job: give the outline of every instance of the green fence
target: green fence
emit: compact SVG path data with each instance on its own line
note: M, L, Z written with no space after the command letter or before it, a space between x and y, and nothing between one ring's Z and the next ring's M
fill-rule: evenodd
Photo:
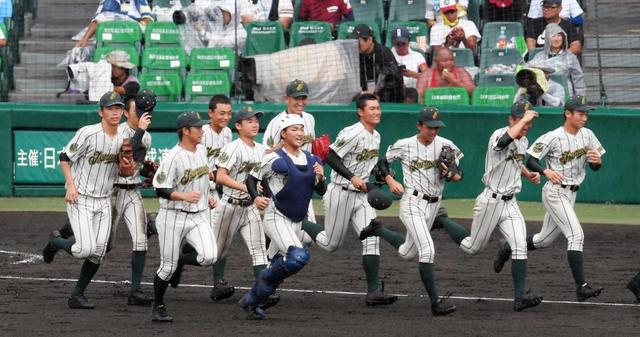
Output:
M79 127L99 121L96 106L29 104L0 104L0 144L2 152L11 155L12 160L0 161L0 196L63 195L62 179L57 166L57 153ZM595 132L607 151L602 169L597 172L589 172L579 194L578 201L591 202L640 203L640 181L635 174L635 169L640 167L640 142L632 134L640 128L640 110L620 109L598 109L590 114L587 126ZM439 135L450 139L460 147L465 155L461 162L466 178L461 182L448 184L445 190L445 198L474 198L482 189L481 179L488 138L495 129L505 126L508 122L508 108L448 107L443 109L443 119L447 125ZM382 137L381 154L396 140L416 134L416 115L420 105L384 104L382 122L378 129ZM154 114L152 132L156 153L169 148L177 141L174 130L176 115L185 110L194 110L206 113L207 104L165 103L159 105ZM328 133L333 141L341 128L356 122L357 118L354 105L310 105L307 110L316 117L316 134ZM531 143L540 135L563 124L561 109L539 109L541 115L535 122L528 137ZM265 112L262 123L262 128L285 107L279 104L257 104L256 108ZM525 182L523 190L519 196L520 200L540 200L540 187ZM400 165L394 164L396 171L400 172ZM53 170L51 160L55 161L56 166Z

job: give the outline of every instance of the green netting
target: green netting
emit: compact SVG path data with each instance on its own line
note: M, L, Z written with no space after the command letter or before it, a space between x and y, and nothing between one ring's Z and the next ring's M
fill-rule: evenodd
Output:
M155 47L146 47L142 54L142 67L146 70L174 70L177 72L187 67L187 58L183 48L169 47L171 48Z
M483 49L481 54L480 67L481 69L485 69L490 66L496 64L501 64L511 66L515 66L523 62L522 56L518 49L512 48L514 49Z
M133 45L137 42L141 41L142 36L139 24L133 21L123 21L120 20L116 21L110 21L99 23L97 27L96 36L96 40L99 46L100 44L109 45L115 43L124 43Z
M145 31L145 43L147 47L158 46L181 46L181 37L180 32L177 26L172 22L151 22L147 27Z
M390 2L389 13L389 17L388 17L390 21L405 21L418 20L422 21L425 19L426 5L426 1L422 0L393 0Z
M247 36L245 47L244 56L250 56L260 54L268 54L285 49L284 30L282 26L279 22L251 22L246 26Z
M428 26L425 22L411 21L407 21L401 22L395 21L389 23L386 35L386 46L390 48L392 47L392 34L393 30L397 27L404 27L408 30L411 35L411 41L420 44L424 43L424 47L428 47L428 42L429 30Z
M456 63L457 66L462 67L470 67L475 66L474 56L472 51L470 49L464 48L451 48L451 50L454 56Z
M515 88L512 86L479 86L474 89L472 97L472 105L479 106L511 106L512 104L515 93Z
M380 43L381 41L380 27L376 21L348 21L340 24L338 31L338 39L348 39L355 27L361 24L365 24L369 26L372 30L374 34L374 39Z
M374 22L378 24L378 27L384 27L384 14L383 1L379 0L358 0L354 1L350 1L355 21ZM404 21L402 20L395 20L398 21ZM425 11L421 12L424 14ZM381 42L380 40L377 41Z
M290 30L291 35L290 38L290 47L295 47L299 45L301 41L308 38L313 39L316 43L320 43L333 40L332 31L332 25L326 22L310 21L304 21L302 22L295 22L291 25Z
M477 85L481 86L516 86L515 80L514 73L504 73L502 74L480 74Z
M231 88L231 84L227 72L221 71L203 74L197 74L191 73L187 75L185 86L186 101L191 101L200 96L206 96L207 99L214 95L218 94L229 95Z
M236 64L236 57L234 51L230 48L224 48L198 48L192 49L189 60L191 71L198 70L219 70L223 69L230 70L234 69Z
M469 96L466 89L458 87L437 87L435 88L431 88L426 91L424 99L424 103L427 105L434 105L438 106L443 105L469 105Z
M97 62L105 58L110 53L115 50L121 50L125 52L129 55L130 61L132 63L138 68L140 64L140 56L135 47L131 46L107 47L109 46L100 46L96 48L94 53L93 62Z
M481 27L480 22L481 24L480 11L480 0L469 0L468 2L467 15L468 20L473 21L477 28Z
M489 22L484 25L482 33L482 48L484 52L484 50L493 49L498 47L498 42L501 31L504 31L507 40L509 40L513 37L519 36L524 37L524 31L521 22Z
M179 74L163 73L147 73L139 76L140 85L142 89L148 88L154 91L158 97L163 98L169 101L176 101L180 100L182 93L182 81Z

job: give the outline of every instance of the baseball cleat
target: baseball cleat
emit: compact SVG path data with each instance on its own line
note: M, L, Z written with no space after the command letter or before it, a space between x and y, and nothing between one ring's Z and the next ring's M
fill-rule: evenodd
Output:
M509 259L511 254L511 252L510 248L508 244L505 240L500 240L499 244L498 245L498 251L495 258L494 259L493 263L494 267L494 271L499 274L503 268L505 264Z
M62 238L67 239L72 236L74 236L74 234L70 223L68 222L66 222L60 229L59 231Z
M171 287L176 288L179 286L181 279L181 275L184 269L184 266L179 264L169 281Z
M248 294L244 294L246 295L242 297L238 303L247 313L247 320L262 320L266 319L266 315L264 311L260 308L259 308L254 305L249 303L250 302L248 298L246 298Z
M431 305L431 311L433 316L444 316L452 313L456 311L456 306L447 302L447 300L450 295L447 296L438 298L436 302Z
M385 305L389 305L397 301L397 296L392 295L388 295L384 293L384 283L382 283L382 286L375 291L371 292L366 295L366 305L370 306Z
M627 285L627 289L628 289L634 294L636 298L636 302L640 302L640 287L633 281L635 280L631 280Z
M278 304L280 300L280 296L277 294L270 294L259 306L260 309L265 310Z
M80 294L78 295L72 295L68 300L68 307L71 309L93 309L94 305L88 301L84 294Z
M235 293L235 289L232 285L231 287L225 280L221 280L212 288L210 297L213 302L218 302L231 297Z
M443 228L442 224L439 222L439 218L442 217L448 217L448 215L445 208L441 206L440 206L438 210L434 220L431 227L431 231L434 230Z
M597 288L593 288L587 283L585 283L577 289L577 300L581 302L586 300L590 298L599 296L604 289L604 288L601 287Z
M369 225L363 228L359 235L359 240L364 240L369 237L377 235L374 232L378 229L383 227L383 225L382 221L377 218L375 218L371 220Z
M541 296L524 294L522 297L516 297L514 301L514 311L520 312L526 309L534 307L542 303L543 299L543 297Z
M128 305L139 306L148 306L152 303L153 299L150 297L146 295L140 290L139 289L130 292L127 303Z
M152 321L155 322L172 322L173 318L169 315L164 304L158 305L153 304L152 315Z
M54 239L61 236L60 232L56 230L54 230L54 231L50 233L49 240L46 246L44 247L42 255L43 255L43 259L45 263L51 263L53 260L55 255L59 249L59 248L54 245L53 243L53 239Z

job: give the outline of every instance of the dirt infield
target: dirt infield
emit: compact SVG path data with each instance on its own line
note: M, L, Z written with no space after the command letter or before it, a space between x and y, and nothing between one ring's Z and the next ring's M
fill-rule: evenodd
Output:
M458 312L446 317L436 318L431 316L415 262L402 261L387 243L382 244L381 276L386 282L387 292L404 295L392 306L371 308L364 305L365 281L361 266L360 245L354 233L350 232L343 247L333 255L313 247L311 263L300 273L287 280L281 288L311 291L307 292L281 291L281 304L269 310L267 321L246 321L244 313L236 304L242 290L226 303L214 304L208 298L211 279L211 268L187 268L183 276L183 285L177 289L170 288L167 295L167 306L175 321L170 324L155 324L150 321L150 309L126 306L127 284L120 281L130 279L130 240L124 228L120 228L117 246L107 257L96 278L105 282L91 284L86 293L97 309L87 311L69 310L65 301L75 283L63 279L77 279L81 262L61 252L50 266L23 253L40 254L49 232L64 222L65 213L20 213L0 212L0 226L3 234L0 238L0 335L15 336L146 336L153 335L198 336L212 335L223 336L249 335L270 336L423 336L427 335L478 336L602 335L635 336L640 330L640 306L631 305L634 297L625 289L626 282L640 269L639 256L640 229L634 226L585 225L585 273L589 281L606 288L602 296L586 304L575 304L575 290L565 254L566 241L560 239L549 249L532 252L529 263L528 286L551 301L569 301L565 303L547 302L526 312L512 312L512 288L509 267L501 274L493 273L492 262L498 235L494 235L486 250L476 256L467 256L451 242L444 231L433 232L436 249L436 275L440 294L453 290ZM248 287L252 281L250 260L241 239L237 238L227 263L226 279L234 285ZM159 262L157 237L150 241L144 282L151 282ZM402 228L398 220L390 218L385 222L394 229ZM539 230L539 224L530 224L529 231ZM143 288L149 295L153 288L146 283ZM343 293L324 293L319 291L338 291Z

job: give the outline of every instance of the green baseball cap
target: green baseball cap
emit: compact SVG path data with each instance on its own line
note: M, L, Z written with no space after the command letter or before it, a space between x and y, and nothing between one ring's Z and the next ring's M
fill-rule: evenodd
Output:
M309 90L307 85L304 81L296 79L292 81L287 85L286 90L286 96L290 97L294 97L309 96Z
M256 116L258 119L262 117L264 113L261 111L256 110L251 106L246 106L239 110L235 115L234 123L237 123L243 120L248 119L254 116Z
M589 107L587 98L584 96L579 95L575 95L568 98L568 99L565 103L565 110L569 110L588 111L593 110L596 108L591 106L590 105Z
M421 110L418 117L418 121L421 122L429 127L443 127L447 126L441 121L441 115L438 108L431 106L427 106Z
M518 101L512 105L510 114L515 118L519 118L523 117L526 111L532 109L533 105L529 102L525 100L520 100Z
M109 91L111 92L106 92L100 99L99 103L101 108L104 107L108 107L116 105L118 105L124 108L124 104L121 97L118 93L114 91Z
M177 129L181 129L185 127L200 127L206 125L210 121L201 119L200 114L194 111L185 111L178 116L176 121L176 125Z

